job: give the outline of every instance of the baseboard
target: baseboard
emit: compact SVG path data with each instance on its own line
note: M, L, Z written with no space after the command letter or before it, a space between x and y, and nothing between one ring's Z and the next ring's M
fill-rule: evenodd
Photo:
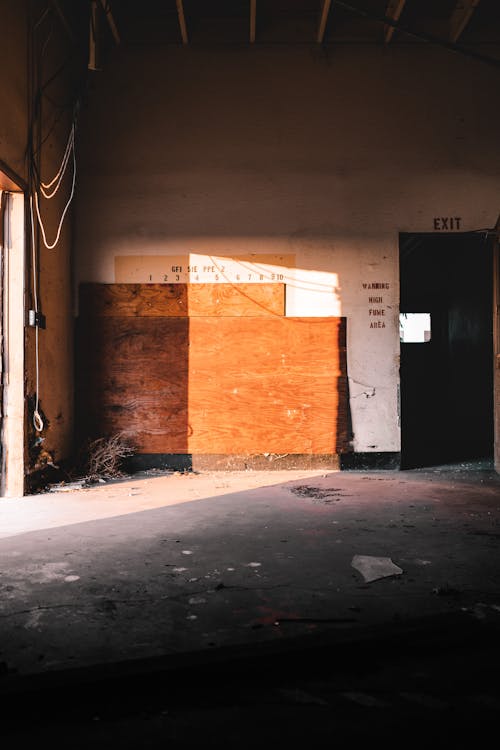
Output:
M340 458L341 470L399 470L401 465L401 456L400 452L354 452L341 454Z
M319 455L303 454L270 454L242 455L208 454L137 454L127 460L127 469L131 471L142 471L150 469L160 469L182 471L218 471L273 470L312 469L339 470L341 461L339 454L323 454Z

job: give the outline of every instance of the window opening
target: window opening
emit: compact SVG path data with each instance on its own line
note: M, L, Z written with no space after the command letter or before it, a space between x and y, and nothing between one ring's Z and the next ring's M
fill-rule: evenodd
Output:
M400 339L401 343L425 343L431 341L431 317L430 313L400 313Z

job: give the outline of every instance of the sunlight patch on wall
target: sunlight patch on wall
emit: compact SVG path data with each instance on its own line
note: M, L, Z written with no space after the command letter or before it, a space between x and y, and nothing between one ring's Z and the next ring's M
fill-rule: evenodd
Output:
M227 284L262 284L277 283L286 285L286 316L324 317L341 315L338 273L297 268L294 254L277 254L255 253L223 255L190 253L179 255L135 255L115 256L115 283L196 284L200 283Z

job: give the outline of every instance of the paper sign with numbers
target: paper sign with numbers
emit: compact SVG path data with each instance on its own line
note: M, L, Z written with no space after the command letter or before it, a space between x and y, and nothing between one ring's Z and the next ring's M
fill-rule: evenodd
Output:
M295 255L265 254L253 254L226 256L193 254L178 256L169 255L157 256L115 256L115 283L164 283L168 284L183 283L286 283L295 278Z

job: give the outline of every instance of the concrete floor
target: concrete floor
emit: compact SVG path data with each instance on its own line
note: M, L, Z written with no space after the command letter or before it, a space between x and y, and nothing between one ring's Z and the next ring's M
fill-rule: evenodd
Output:
M390 627L455 615L495 625L500 618L500 477L491 471L465 471L459 466L451 470L366 473L305 471L186 474L142 474L121 481L70 492L62 491L0 501L0 690L6 693L22 689L23 681L37 675L76 682L86 670L150 670L152 666L255 648L285 649L300 640L324 638L341 642ZM354 554L390 557L404 574L367 583L351 565Z

